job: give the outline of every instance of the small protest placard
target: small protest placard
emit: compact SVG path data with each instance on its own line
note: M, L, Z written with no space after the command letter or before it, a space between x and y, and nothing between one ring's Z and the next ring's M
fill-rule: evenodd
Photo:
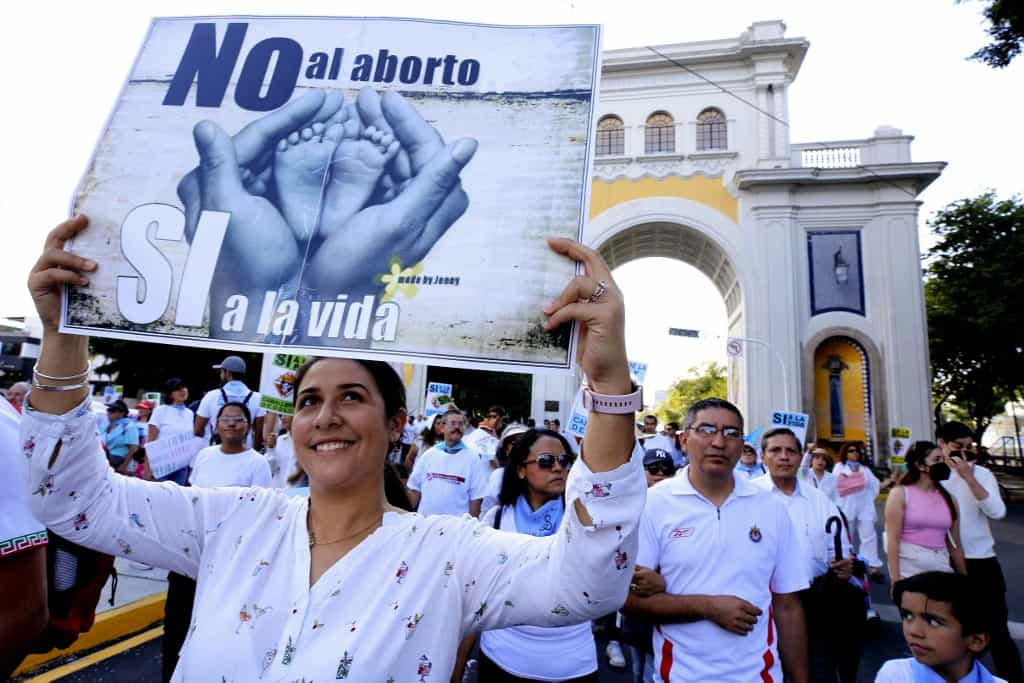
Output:
M453 402L452 395L453 386L451 384L430 382L427 387L424 415L431 416L444 413L448 409L448 405Z
M161 435L158 440L146 443L146 454L153 476L158 479L190 465L198 451L210 444L206 439L184 432L176 433L172 432L166 436Z
M260 388L260 406L266 410L286 415L293 414L294 395L296 375L297 370L307 361L307 356L280 353L278 354L264 354L261 371Z
M906 455L911 445L911 432L910 428L902 427L892 427L890 433L890 466L894 468L904 464Z
M645 362L629 360L629 366L630 372L638 385L643 385L648 367L648 364Z
M808 422L808 415L803 413L778 410L771 412L769 423L766 428L766 432L778 428L786 428L792 431L800 442L802 448L806 444L806 437Z

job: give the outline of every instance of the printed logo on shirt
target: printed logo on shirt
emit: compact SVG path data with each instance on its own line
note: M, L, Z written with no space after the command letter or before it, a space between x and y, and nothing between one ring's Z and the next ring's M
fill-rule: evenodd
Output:
M466 480L465 477L443 473L433 472L428 472L426 475L426 481L437 479L457 485L465 484Z
M687 538L692 536L694 532L694 527L680 527L673 530L670 535L670 538L676 539L683 538Z
M751 527L749 533L749 537L752 542L759 543L762 539L762 534L759 528L755 525Z

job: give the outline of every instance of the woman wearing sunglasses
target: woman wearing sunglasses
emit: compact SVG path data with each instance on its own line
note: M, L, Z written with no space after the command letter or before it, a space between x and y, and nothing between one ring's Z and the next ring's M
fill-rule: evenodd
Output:
M572 463L571 446L560 433L546 429L533 429L522 434L511 446L497 505L484 516L483 523L497 529L540 537L553 535L558 528L565 510L564 497L568 473ZM522 681L553 681L596 682L598 669L595 643L589 621L577 625L554 627L519 626L482 632L480 640L479 680L498 683Z

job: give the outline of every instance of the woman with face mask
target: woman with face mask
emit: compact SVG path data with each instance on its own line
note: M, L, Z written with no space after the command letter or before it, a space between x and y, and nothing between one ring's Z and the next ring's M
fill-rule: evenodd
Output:
M894 581L928 571L950 571L951 566L959 573L966 574L966 566L959 534L958 507L954 499L939 483L949 477L950 469L944 461L941 449L931 442L919 441L914 444L906 458L907 473L889 495L885 508L886 546L890 575Z

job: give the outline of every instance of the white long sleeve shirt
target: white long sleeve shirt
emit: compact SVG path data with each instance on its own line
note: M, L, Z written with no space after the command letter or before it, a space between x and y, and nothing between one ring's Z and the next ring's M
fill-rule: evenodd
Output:
M837 504L846 516L852 526L855 520L875 520L876 515L874 502L880 491L880 483L868 466L861 465L855 470L848 463L837 463L834 467L832 473L836 476ZM846 476L854 475L856 473L862 473L865 481L865 486L863 490L843 497L839 492L839 479Z
M20 429L29 465L32 509L48 527L80 544L195 577L198 583L191 625L172 681L259 681L336 680L439 683L448 680L461 637L470 632L519 624L554 626L583 622L614 611L624 603L637 551L636 529L646 495L641 449L635 448L630 462L610 472L592 473L581 459L571 468L566 493L567 510L557 534L542 538L493 530L468 517L386 513L381 526L310 585L310 551L306 523L307 499L264 488L189 488L119 476L110 469L96 439L94 420L84 404L61 417L27 410ZM575 512L574 501L581 500L595 522L585 528ZM61 446L54 463L48 463L59 441Z
M941 483L948 492L955 497L959 507L960 537L966 559L974 559L990 558L995 556L994 540L989 525L988 519L1002 519L1006 514L1006 506L1000 494L997 480L990 470L978 465L974 465L974 477L989 494L984 500L977 500L966 481L955 472L951 472L949 479Z

